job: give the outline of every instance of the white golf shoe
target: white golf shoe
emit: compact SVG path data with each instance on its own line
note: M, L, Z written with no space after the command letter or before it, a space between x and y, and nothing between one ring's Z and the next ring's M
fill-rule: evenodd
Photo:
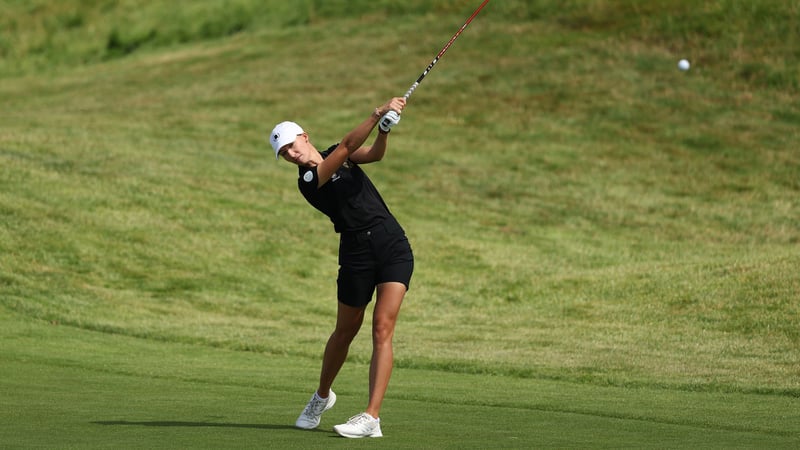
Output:
M320 398L316 392L314 393L303 411L296 421L295 426L302 429L313 429L319 426L322 414L327 410L333 407L336 401L336 394L331 390L327 398Z
M373 417L365 412L366 413L361 413L350 418L347 423L334 426L334 430L341 436L349 438L354 438L371 437L375 438L383 436L380 427L380 420Z

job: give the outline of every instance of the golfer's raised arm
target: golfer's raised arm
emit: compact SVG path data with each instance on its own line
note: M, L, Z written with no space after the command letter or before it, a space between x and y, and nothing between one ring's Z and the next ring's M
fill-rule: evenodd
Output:
M329 181L332 176L352 154L362 148L362 147L374 128L385 115L391 111L399 114L402 110L406 102L405 98L401 97L395 97L382 106L378 108L365 120L345 136L337 147L330 155L319 164L317 168L318 183L319 187ZM388 125L387 131L399 121L399 116L397 114L396 119L392 119Z

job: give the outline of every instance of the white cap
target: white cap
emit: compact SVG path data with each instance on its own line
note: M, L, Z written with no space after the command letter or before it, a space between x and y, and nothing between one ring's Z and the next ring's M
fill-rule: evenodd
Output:
M275 152L276 158L277 160L279 150L287 144L294 142L298 135L303 134L304 131L297 123L289 121L284 121L275 126L272 131L270 137L270 142Z

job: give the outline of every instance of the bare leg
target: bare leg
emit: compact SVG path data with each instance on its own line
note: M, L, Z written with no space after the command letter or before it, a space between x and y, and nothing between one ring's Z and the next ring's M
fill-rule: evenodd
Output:
M383 399L390 379L393 366L393 353L392 340L398 315L406 290L405 284L396 282L391 282L377 285L377 297L373 319L373 350L369 378L369 402L365 412L378 419Z
M339 302L338 307L336 327L328 341L324 353L319 386L317 392L320 397L327 398L331 387L348 354L349 347L359 330L363 321L365 308L357 308L349 306Z

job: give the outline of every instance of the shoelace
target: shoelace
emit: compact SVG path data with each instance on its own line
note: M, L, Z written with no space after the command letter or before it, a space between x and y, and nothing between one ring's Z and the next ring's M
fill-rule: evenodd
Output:
M324 410L324 408L327 404L327 399L321 399L315 398L315 401L309 402L307 405L305 410L303 414L306 415L317 416L321 414Z
M368 423L373 421L363 413L360 413L350 418L347 423L349 424L356 425L362 423Z

